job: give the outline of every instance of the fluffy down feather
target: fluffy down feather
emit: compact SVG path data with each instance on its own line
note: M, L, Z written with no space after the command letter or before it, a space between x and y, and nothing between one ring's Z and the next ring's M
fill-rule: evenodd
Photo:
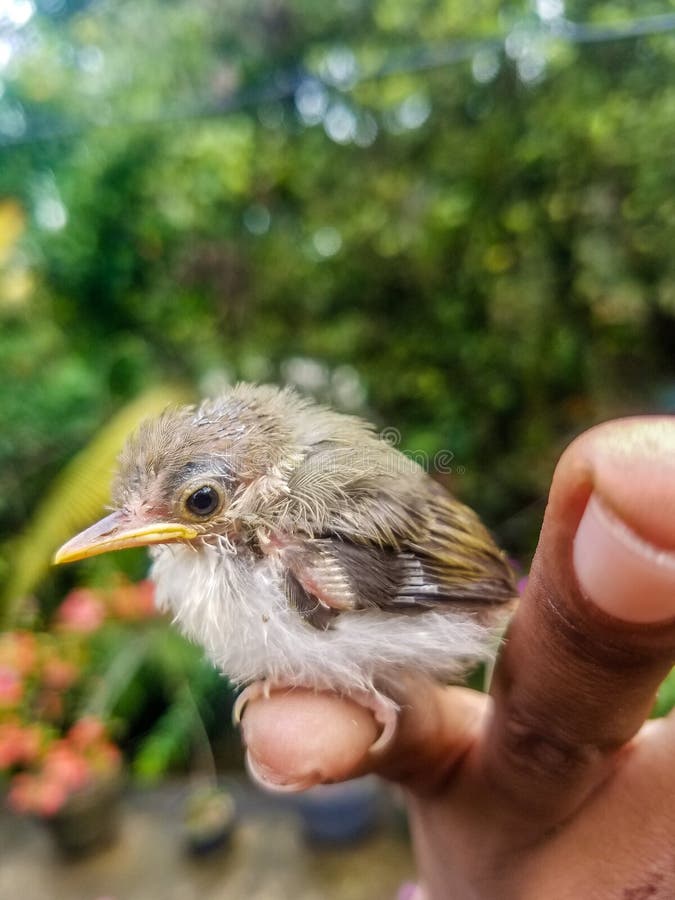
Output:
M208 548L196 553L185 547L166 547L156 550L152 574L158 585L158 604L173 612L175 623L192 639L203 646L211 660L236 683L244 684L263 677L279 683L348 692L355 690L380 691L395 683L402 670L416 670L447 681L456 679L471 665L492 655L501 625L486 630L469 612L427 612L414 616L393 613L383 616L379 610L360 610L339 616L329 630L312 629L288 604L283 589L283 572L273 559L244 559Z

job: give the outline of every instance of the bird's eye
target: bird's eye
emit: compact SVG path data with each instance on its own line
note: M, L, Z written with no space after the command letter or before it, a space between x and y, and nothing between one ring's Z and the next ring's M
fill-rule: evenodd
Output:
M214 487L210 486L203 486L194 491L185 502L188 511L194 515L204 517L213 513L217 508L220 502L220 498L218 493Z

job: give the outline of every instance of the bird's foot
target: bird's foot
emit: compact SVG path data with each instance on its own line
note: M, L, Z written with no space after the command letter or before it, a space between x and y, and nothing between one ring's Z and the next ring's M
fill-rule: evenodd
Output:
M378 737L371 746L369 752L375 755L380 755L385 752L391 743L397 730L400 708L392 699L383 694L376 691L361 690L349 691L347 696L359 705L364 707L372 712L375 719L382 729Z
M237 697L233 707L232 716L234 725L238 727L241 723L245 708L248 703L261 698L269 699L272 689L277 686L266 678L265 680L256 681L245 687Z
M398 723L399 707L394 701L385 695L376 691L360 690L349 690L346 696L359 705L371 711L376 721L381 727L381 732L369 749L371 754L379 755L387 749L395 735ZM261 698L269 699L273 690L284 689L288 690L288 686L278 684L268 679L255 681L243 689L236 699L233 709L232 717L235 726L240 726L246 706L251 702Z

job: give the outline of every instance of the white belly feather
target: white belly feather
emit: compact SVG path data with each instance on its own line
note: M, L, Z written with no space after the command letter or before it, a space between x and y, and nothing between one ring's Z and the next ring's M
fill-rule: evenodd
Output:
M392 681L403 670L421 671L446 681L457 677L473 662L491 656L496 636L487 632L468 613L456 611L395 614L372 609L341 613L329 630L318 630L306 622L297 611L289 608L282 588L282 574L277 561L219 552L205 546L197 551L186 546L164 545L154 549L155 560L151 575L157 586L157 602L161 609L170 609L182 631L205 649L212 662L235 683L244 684L264 677L283 684L349 692L356 689L370 690Z

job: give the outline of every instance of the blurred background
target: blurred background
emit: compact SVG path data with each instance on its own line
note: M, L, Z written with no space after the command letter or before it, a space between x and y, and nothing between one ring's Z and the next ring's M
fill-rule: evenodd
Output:
M118 449L134 424L170 403L212 395L238 379L288 383L339 408L369 417L481 514L526 575L555 461L565 445L587 426L616 415L675 411L675 154L675 2L632 2L401 0L117 0L0 0L0 621L0 772L8 803L0 821L0 895L39 898L389 898L414 870L398 800L368 783L292 803L265 798L246 785L237 736L229 725L232 691L223 679L155 613L144 554L128 552L52 572L48 563L56 546L101 513ZM656 713L672 706L675 687L665 684Z

